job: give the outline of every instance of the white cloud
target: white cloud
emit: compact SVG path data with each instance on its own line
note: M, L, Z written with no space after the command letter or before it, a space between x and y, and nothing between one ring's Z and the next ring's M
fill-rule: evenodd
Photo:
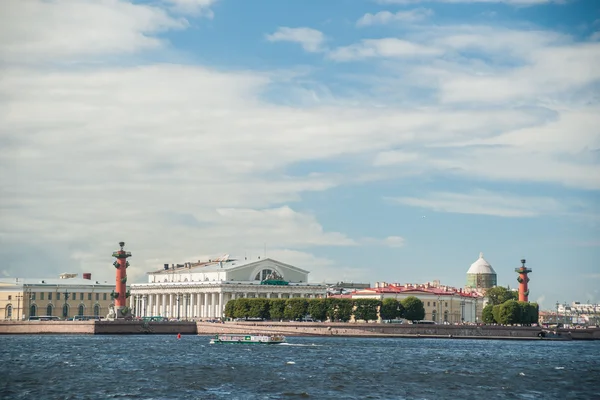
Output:
M421 156L417 153L410 153L399 151L385 151L377 154L373 162L373 166L382 166L393 165L412 162L417 161Z
M388 236L388 237L384 239L384 244L390 247L396 248L405 246L405 239L399 236Z
M421 8L405 11L399 11L395 13L387 11L382 11L375 14L368 13L362 16L357 22L357 26L365 26L391 23L396 22L416 22L421 21L433 15L433 11L431 9Z
M267 40L272 41L270 42L285 41L299 43L306 52L318 52L322 50L322 46L325 40L323 33L315 29L304 27L297 28L283 27L279 27L275 33L266 35Z
M0 16L0 53L5 61L44 61L51 60L63 62L70 61L74 58L85 60L94 55L110 55L156 49L164 45L163 41L153 35L167 30L187 28L187 20L172 17L162 9L153 6L131 3L124 1L93 0L48 2L40 0L21 1L17 0L6 0L3 4Z
M442 54L442 50L432 47L424 46L405 40L393 38L385 38L383 39L363 39L359 43L343 47L339 47L331 51L329 55L330 58L337 61L347 61L378 57L399 57L406 58L424 56L433 56Z
M213 18L214 16L213 12L211 11L210 7L215 4L218 0L162 0L166 3L172 5L172 11L195 15L203 15L209 18Z
M486 215L502 217L535 217L546 214L552 214L564 212L562 204L558 201L551 198L516 196L504 193L496 193L483 190L476 190L470 193L460 193L442 192L432 193L423 197L403 197L389 198L388 200L394 203L429 209L439 212Z

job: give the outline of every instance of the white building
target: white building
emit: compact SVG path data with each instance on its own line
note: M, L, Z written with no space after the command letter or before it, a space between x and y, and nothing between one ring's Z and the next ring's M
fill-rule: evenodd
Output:
M235 260L225 256L219 259L202 262L171 265L165 264L163 269L148 273L148 283L130 285L130 305L137 317L156 316L175 318L222 318L225 305L230 299L247 298L290 298L294 297L315 298L325 297L327 288L325 284L308 284L308 271L269 258L254 260Z

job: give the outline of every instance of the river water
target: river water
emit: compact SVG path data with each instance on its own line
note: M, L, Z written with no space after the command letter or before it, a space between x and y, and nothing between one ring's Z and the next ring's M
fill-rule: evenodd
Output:
M563 399L600 399L600 342L500 341L493 340L324 338L290 337L285 345L209 345L209 336L170 336L148 335L142 336L16 335L0 337L0 399L254 399Z

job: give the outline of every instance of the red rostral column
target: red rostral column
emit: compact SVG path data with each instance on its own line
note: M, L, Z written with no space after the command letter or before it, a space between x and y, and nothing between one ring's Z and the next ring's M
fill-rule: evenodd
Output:
M521 261L522 265L520 268L516 268L515 270L520 276L516 279L519 283L519 301L528 302L528 294L529 296L528 283L529 281L528 274L533 271L525 266L526 260L522 259Z
M116 269L116 284L115 289L111 294L111 296L114 300L116 318L124 318L130 315L131 311L126 304L126 300L129 296L129 292L127 292L126 287L127 277L126 270L129 265L127 258L131 257L131 253L123 250L125 243L123 242L119 242L120 250L113 252L112 256L117 259L113 264Z

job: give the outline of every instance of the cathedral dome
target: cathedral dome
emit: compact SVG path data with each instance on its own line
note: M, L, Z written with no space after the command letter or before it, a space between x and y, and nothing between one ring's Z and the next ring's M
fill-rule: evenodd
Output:
M472 264L466 274L497 274L493 268L489 262L485 260L482 253L480 253L479 258Z

